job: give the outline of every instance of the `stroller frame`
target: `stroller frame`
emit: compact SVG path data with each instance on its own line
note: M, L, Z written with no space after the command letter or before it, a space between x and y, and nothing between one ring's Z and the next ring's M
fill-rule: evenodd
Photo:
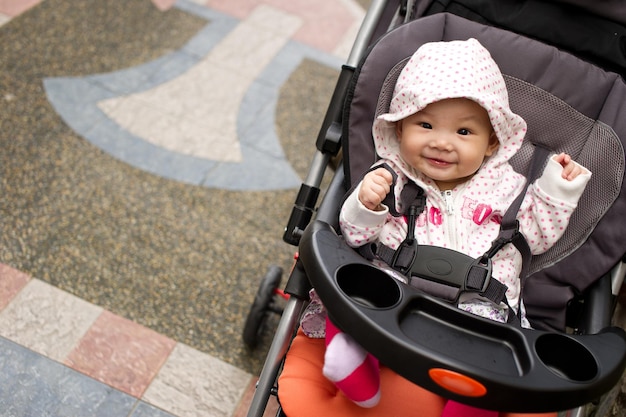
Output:
M410 12L414 7L412 0L398 5L398 12L392 17L387 16L389 0L373 0L362 25L349 57L340 74L331 103L321 128L316 145L317 149L306 178L299 192L283 238L288 243L298 245L314 214L321 182L332 158L338 154L340 147L342 108L350 80L355 69L364 56L371 41L390 27L411 20ZM282 362L298 324L301 313L308 300L308 292L311 287L303 262L297 259L285 288L285 293L290 294L265 361L247 417L262 416L271 393L276 391L275 386ZM623 262L595 285L584 307L596 310L591 314L586 314L587 320L579 326L588 334L600 332L608 326L613 309L606 301L606 292L616 295L621 287L626 271L626 267ZM324 251L324 247L319 245L313 235L328 235L332 228L327 228L325 224L336 225L336 205L323 203L317 212L314 224L306 230L307 236L301 249L310 259L323 253L326 259L333 254ZM344 180L343 169L337 169L324 200L341 201ZM321 276L327 278L335 273L334 266L317 264L313 265L308 261L306 270L329 268L328 272L319 270ZM357 314L363 314L362 310L354 309L354 303L347 303L339 297L337 303ZM455 320L459 318L464 319L464 314L445 305L445 314L452 314ZM418 294L416 297L437 309L443 304ZM622 371L624 364L623 356L609 367ZM584 406L567 412L569 416L583 416ZM619 376L614 373L605 379L612 385ZM499 324L479 319L487 323L481 323L489 327L498 328ZM325 284L322 279L314 283L316 288L323 288ZM361 259L353 258L354 264L366 265ZM600 390L604 393L607 389L605 382ZM536 337L545 334L531 331ZM623 336L616 334L617 339L623 340ZM572 340L568 336L563 339ZM348 252L341 254L349 256ZM332 251L338 250L333 246Z
M338 155L341 147L340 141L341 131L336 128L342 117L342 106L352 74L364 55L371 41L379 30L388 1L384 0L373 0L365 16L345 65L343 66L316 143L316 149L306 177L301 186L283 236L285 242L297 246L304 231L310 222L316 207L322 181L332 158ZM248 412L247 417L262 417L268 402L270 393L275 391L275 383L291 340L298 326L301 313L309 298L308 293L311 287L301 263L297 258L284 290L289 297L284 308L263 366ZM330 189L341 190L344 176L337 173L333 178ZM335 213L318 211L315 218L330 221ZM409 8L413 6L409 5L399 7ZM328 194L325 198L332 197Z

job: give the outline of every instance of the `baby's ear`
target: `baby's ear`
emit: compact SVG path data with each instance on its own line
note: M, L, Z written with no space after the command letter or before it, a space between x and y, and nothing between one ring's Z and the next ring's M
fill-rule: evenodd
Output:
M498 148L500 144L500 143L496 134L495 132L496 131L492 132L490 137L488 147L485 153L485 156L491 156L495 153Z
M399 121L394 122L395 126L395 130L398 141L400 141L401 136L402 132L402 120L397 120Z

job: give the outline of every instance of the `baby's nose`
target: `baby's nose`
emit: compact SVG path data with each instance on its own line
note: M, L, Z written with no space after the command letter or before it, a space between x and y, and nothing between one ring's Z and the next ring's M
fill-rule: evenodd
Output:
M448 151L452 149L452 140L446 135L439 135L431 142L431 146L435 148Z

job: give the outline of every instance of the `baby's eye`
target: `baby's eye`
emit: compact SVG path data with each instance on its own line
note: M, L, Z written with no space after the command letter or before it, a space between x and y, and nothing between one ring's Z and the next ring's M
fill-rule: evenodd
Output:
M425 129L432 129L432 125L430 123L424 122L419 122L418 125Z
M463 128L458 130L458 134L463 135L469 135L471 133L469 129L468 129Z

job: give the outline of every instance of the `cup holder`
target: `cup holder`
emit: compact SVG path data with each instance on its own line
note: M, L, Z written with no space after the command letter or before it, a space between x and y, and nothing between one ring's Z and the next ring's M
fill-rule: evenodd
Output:
M355 302L367 307L383 309L392 307L400 301L401 295L399 286L395 279L379 269L366 264L355 263L342 266L336 273L337 284L343 293Z
M565 379L578 382L586 382L595 378L598 373L598 366L596 361L590 351L578 342L573 339L561 334L553 333L549 333L540 336L536 341L535 346L536 352L539 358L552 372Z

